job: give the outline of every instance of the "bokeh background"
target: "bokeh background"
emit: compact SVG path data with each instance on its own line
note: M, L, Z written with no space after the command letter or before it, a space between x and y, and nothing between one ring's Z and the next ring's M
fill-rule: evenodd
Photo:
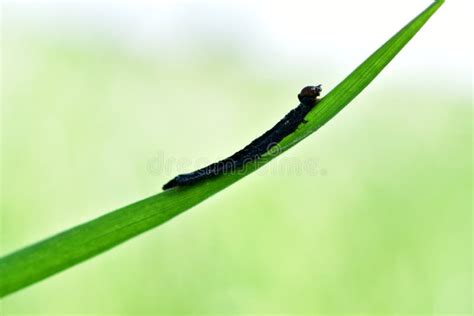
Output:
M121 314L126 315L320 313L470 313L472 309L472 87L471 75L472 7L470 0L448 1L370 86L322 129L262 169L164 225L88 261L8 297L0 302L3 315ZM430 0L402 1L4 1L2 11L2 148L1 255L160 191L161 185L175 174L188 171L236 151L271 126L297 103L296 95L305 84L322 83L326 93L378 47L429 4ZM311 165L311 173L301 167Z

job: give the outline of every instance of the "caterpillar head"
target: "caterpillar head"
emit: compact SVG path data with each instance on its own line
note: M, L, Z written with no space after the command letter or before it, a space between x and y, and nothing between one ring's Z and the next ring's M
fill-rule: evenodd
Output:
M313 106L315 103L317 98L320 94L322 90L321 85L320 83L319 85L315 86L308 86L304 87L298 95L298 98L301 103L308 106Z

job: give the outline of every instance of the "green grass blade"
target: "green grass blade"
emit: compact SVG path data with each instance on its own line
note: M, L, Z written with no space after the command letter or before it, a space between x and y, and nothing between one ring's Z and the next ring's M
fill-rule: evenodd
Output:
M166 191L109 213L96 219L78 226L1 258L0 263L0 298L48 277L98 254L163 223L197 204L254 171L281 153L265 154L256 164L252 164L240 173L228 174L215 178L188 188ZM412 38L444 1L436 1L402 29L373 54L326 96L320 102L306 117L309 122L279 143L285 151L318 129L332 118L364 89Z

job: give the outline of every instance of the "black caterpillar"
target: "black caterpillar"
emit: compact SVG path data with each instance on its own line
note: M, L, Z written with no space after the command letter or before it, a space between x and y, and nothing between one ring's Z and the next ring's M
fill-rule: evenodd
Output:
M322 90L320 85L315 86L308 86L302 89L298 96L300 103L297 107L292 110L272 128L259 137L254 140L248 145L239 151L227 158L190 173L178 175L163 186L164 190L170 189L174 187L191 185L202 180L233 171L243 166L247 163L256 160L275 146L285 137L295 131L300 124L306 122L304 119L308 112L320 101L317 98Z

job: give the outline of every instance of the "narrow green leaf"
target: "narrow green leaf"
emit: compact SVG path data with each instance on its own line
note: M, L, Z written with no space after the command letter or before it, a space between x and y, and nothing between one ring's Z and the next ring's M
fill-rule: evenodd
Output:
M365 61L326 96L320 102L306 117L309 122L287 137L280 144L281 151L264 155L256 164L252 164L240 173L226 174L188 188L169 190L117 210L8 255L0 259L0 298L48 277L98 254L163 223L197 204L254 171L320 128L341 110L365 88L411 39L444 1L436 1L395 35Z

